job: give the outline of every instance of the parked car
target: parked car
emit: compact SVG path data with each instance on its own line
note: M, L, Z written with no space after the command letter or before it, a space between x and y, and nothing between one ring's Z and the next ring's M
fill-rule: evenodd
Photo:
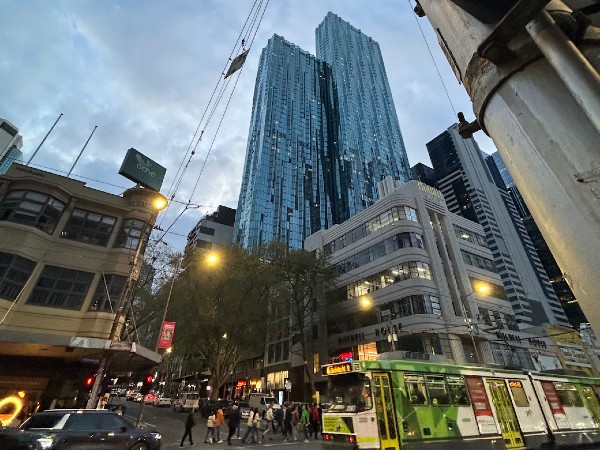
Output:
M156 398L157 397L155 393L149 392L151 393L149 393L145 395L143 400L145 404L153 404L153 403Z
M65 409L63 410L50 410L34 414L20 428L24 431L37 434L37 440L45 450L54 450L109 448L115 450L159 450L161 443L161 435L155 431L137 428L118 414L105 410L79 410Z
M238 401L238 406L241 412L241 416L243 420L246 420L248 417L250 409L250 404L246 401Z
M134 401L135 399L140 393L138 390L129 390L126 397L126 401Z
M198 410L199 406L199 394L195 392L181 392L173 404L173 411L188 411L192 409L192 408Z
M160 407L165 406L169 407L172 403L172 399L169 397L165 395L159 395L154 399L153 406Z
M267 394L263 393L251 393L248 401L250 408L255 409L253 408L258 408L259 412L261 413L268 408L269 405L272 404L274 409L282 408L281 406L276 398Z

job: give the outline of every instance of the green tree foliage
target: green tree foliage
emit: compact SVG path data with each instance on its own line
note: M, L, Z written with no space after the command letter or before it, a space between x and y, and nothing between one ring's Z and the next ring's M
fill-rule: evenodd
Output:
M263 355L268 324L267 313L270 289L273 282L273 274L269 264L264 259L261 252L249 253L238 247L227 247L219 250L216 254L202 249L194 249L185 255L180 273L174 283L168 319L177 322L174 345L178 354L184 354L200 358L211 373L212 387L211 396L216 397L220 388L239 360L253 351ZM216 260L209 263L209 256L215 256Z
M326 319L319 316L324 314L323 288L334 281L338 275L336 268L330 264L328 259L302 249L298 250L288 249L282 243L273 243L265 250L270 260L276 282L272 285L272 294L271 311L277 311L284 317L289 317L289 334L292 338L290 351L301 356L303 361L306 377L309 381L312 395L316 392L312 362L314 353L318 353L318 330L325 328L319 326L319 322Z

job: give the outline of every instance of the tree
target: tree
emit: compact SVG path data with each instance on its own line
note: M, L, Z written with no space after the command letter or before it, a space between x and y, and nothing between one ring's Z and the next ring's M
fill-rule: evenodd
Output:
M182 266L184 271L175 279L168 318L177 322L174 345L179 354L183 353L201 358L211 373L212 387L211 397L215 397L233 368L248 349L260 349L261 354L264 350L267 325L267 308L271 284L273 283L272 270L262 257L260 252L250 254L240 247L228 247L219 250L215 261L209 262L208 257L213 255L206 250L195 249L186 254Z
M304 364L305 372L310 384L311 394L315 396L316 390L312 365L312 356L315 352L315 342L318 338L318 327L313 333L313 327L318 325L319 306L324 304L320 300L323 295L323 288L328 284L334 282L338 275L337 269L331 265L327 258L305 250L293 250L280 243L272 243L267 250L273 271L277 281L273 286L273 298L271 310L279 309L279 312L290 317L290 334L292 338L290 352L300 355Z

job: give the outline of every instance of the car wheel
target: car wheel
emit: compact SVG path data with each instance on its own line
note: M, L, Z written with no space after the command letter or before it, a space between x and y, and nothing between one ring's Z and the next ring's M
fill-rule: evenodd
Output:
M138 443L136 444L129 449L131 450L148 450L148 446L144 443Z

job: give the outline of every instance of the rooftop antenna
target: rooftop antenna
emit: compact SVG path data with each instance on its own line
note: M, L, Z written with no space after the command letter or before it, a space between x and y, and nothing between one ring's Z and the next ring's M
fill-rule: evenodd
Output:
M26 164L28 167L30 163L33 158L37 153L49 135L53 130L56 125L63 115L63 113L61 113L51 128L47 133L32 155L29 159Z
M67 175L68 178L79 160L94 133L97 128L97 126L95 126L92 132L88 138L86 142L80 152L73 165L69 171Z

